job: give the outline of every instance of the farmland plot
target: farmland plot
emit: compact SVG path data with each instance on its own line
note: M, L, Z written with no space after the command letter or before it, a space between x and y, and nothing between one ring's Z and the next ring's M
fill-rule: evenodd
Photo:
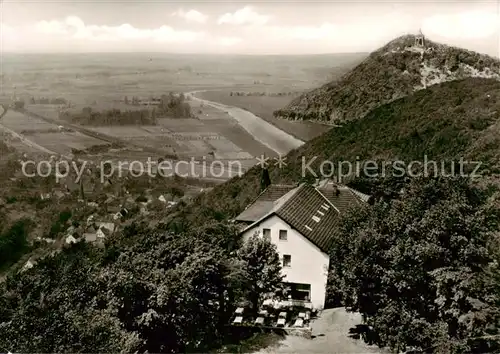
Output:
M29 155L35 154L39 152L39 150L32 146L30 146L24 143L19 139L15 137L14 137L4 130L2 126L0 126L0 141L2 141L19 152L24 153L31 154Z
M206 105L201 105L199 101L190 101L192 108L192 112L201 120L209 121L214 119L218 120L219 119L228 119L228 120L232 119L230 115L226 112L222 110Z
M80 150L84 150L92 146L99 145L107 145L107 143L77 132L59 132L57 133L39 133L29 137L31 140L40 145L45 147L50 150L65 155L72 153L72 149Z
M58 126L14 111L10 111L2 118L2 124L20 134L26 133L29 140L47 149L60 154L70 154L72 148L79 149L84 149L96 145L107 145L103 141L89 137L77 132L68 132L60 131ZM25 151L25 149L20 150Z
M2 119L2 124L11 129L19 133L24 130L34 131L35 130L46 131L52 129L58 129L58 126L50 123L30 117L18 112L9 110L6 115Z
M29 111L42 116L52 119L59 119L59 113L60 109L61 109L59 105L43 104L28 104L30 105L26 105L26 109Z
M215 152L215 158L220 159L233 159L237 160L244 159L252 159L252 155L245 151L244 151L229 140L227 139L221 139L217 140L210 140L208 143L213 149Z
M197 119L191 118L180 118L176 119L170 118L158 118L157 121L158 125L162 127L167 129L172 132L193 132L197 133L206 132L211 132L210 126L206 125L201 121Z

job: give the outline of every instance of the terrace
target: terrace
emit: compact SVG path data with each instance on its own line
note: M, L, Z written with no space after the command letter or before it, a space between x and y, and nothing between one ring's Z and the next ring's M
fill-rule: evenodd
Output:
M266 300L256 314L250 309L243 306L236 309L232 317L231 326L259 328L263 330L282 330L291 335L296 335L308 338L312 337L311 324L312 319L317 318L317 311L312 308L312 303L305 301L292 300L284 301L280 301Z

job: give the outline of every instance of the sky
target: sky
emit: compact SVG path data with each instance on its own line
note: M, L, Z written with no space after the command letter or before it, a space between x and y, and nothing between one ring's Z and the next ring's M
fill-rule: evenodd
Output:
M392 39L404 34L417 33L420 28L429 39L499 57L500 35L500 0L488 1L471 0L467 1L383 1L269 1L251 2L214 0L192 1L145 0L141 2L132 0L52 0L46 1L0 0L0 51L5 52L159 52L257 54L311 54L373 51Z

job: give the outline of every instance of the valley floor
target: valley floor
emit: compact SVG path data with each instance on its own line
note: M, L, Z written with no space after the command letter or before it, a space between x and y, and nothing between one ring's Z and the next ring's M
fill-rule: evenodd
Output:
M285 131L275 126L255 115L251 112L237 107L203 99L196 96L190 93L192 100L197 101L215 108L219 110L224 111L232 117L246 131L253 136L256 140L276 153L280 155L285 155L291 150L300 147L304 142Z
M322 134L331 128L330 126L318 123L305 121L290 121L273 117L273 111L283 108L291 101L292 97L286 96L230 96L229 90L210 90L208 91L197 92L197 96L204 99L221 103L230 106L241 108L250 112L267 122L275 126L279 129L303 141L308 141Z
M356 313L349 313L343 308L334 308L323 311L319 318L312 323L312 329L313 339L308 339L297 336L288 336L276 346L266 348L254 353L255 354L286 353L327 353L331 354L336 353L389 353L375 346L369 346L362 341L353 339L348 336L349 329L354 326L361 323L361 316Z

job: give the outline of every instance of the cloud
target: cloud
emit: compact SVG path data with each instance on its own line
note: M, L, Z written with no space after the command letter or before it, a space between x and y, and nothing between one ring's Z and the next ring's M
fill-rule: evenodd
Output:
M435 35L450 39L460 38L461 39L475 39L487 37L491 35L496 34L500 31L500 18L498 14L492 12L478 11L465 12L452 14L442 14L436 15L426 18L422 21L422 30L425 34L430 36Z
M258 13L250 6L245 7L240 9L233 13L226 13L220 16L218 20L218 24L246 25L264 25L269 22L270 16L266 15L262 15Z
M62 20L41 21L35 24L35 30L41 33L56 35L67 35L76 39L84 39L100 41L140 40L151 40L159 42L193 42L204 36L203 32L190 31L186 30L177 30L169 26L162 26L158 28L150 29L136 28L129 24L124 24L117 26L95 25L86 25L83 20L75 16L69 16Z
M172 14L172 16L175 16L180 17L191 23L198 23L202 24L206 23L209 17L209 16L202 13L198 11L192 9L186 12L184 10L180 9Z
M217 44L224 46L232 46L241 42L242 42L242 39L238 37L221 37L217 39Z
M67 30L67 26L62 22L53 20L51 21L44 21L46 20L36 23L35 28L38 32L45 34L64 34L68 33Z
M287 27L277 26L269 28L269 32L272 37L279 39L284 38L306 40L312 40L323 39L334 36L338 33L337 27L332 24L328 23L324 23L319 26L291 26Z

